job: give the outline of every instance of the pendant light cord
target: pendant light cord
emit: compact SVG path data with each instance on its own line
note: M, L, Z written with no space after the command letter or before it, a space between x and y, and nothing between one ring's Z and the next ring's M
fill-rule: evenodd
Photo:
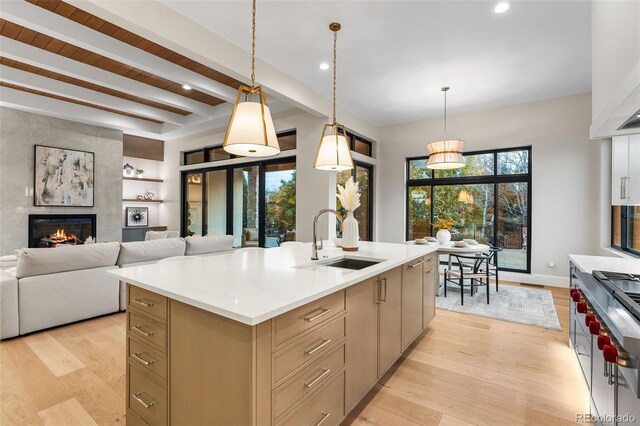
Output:
M447 135L447 92L445 89L444 94L444 139L446 145Z
M337 31L333 31L333 124L336 125L336 88L337 70L336 72L337 64Z
M253 0L252 7L252 45L251 68L251 87L254 88L255 84L255 57L256 35L256 0Z

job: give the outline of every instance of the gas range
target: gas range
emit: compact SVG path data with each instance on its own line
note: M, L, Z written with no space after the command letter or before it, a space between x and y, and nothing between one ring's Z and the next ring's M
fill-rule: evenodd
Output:
M626 273L602 271L593 271L592 275L596 278L609 293L628 310L630 314L640 321L640 275Z

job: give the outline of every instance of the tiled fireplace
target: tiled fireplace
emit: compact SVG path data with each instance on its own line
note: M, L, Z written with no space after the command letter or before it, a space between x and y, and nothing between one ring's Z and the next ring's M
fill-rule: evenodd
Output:
M83 244L88 237L96 238L96 214L52 214L50 215L29 215L29 247L56 247L57 245L64 244L70 245Z

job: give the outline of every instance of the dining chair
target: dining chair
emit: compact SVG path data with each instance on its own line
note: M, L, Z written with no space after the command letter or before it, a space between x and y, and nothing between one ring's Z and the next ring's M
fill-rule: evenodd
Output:
M486 286L487 290L487 304L489 304L489 269L486 265L490 256L479 255L473 256L466 255L450 254L450 268L446 268L444 272L444 297L447 297L447 284L451 283L459 286L461 295L461 305L464 305L464 294L465 280L469 280L471 298L474 294L474 287Z
M491 246L488 252L483 252L482 255L489 257L489 258L486 264L490 277L495 277L496 292L498 292L499 278L498 253L502 251L500 247Z

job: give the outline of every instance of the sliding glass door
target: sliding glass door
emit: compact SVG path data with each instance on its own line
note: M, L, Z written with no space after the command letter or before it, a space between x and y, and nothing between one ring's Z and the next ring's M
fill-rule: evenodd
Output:
M229 166L185 172L183 174L183 196L182 225L183 235L234 235L234 247L274 247L285 241L295 241L296 205L296 167L295 156L282 160Z
M266 164L265 170L265 247L274 247L278 246L285 241L296 241L296 162L289 162L277 164Z
M360 191L360 198L361 206L355 212L354 216L358 222L359 228L360 239L364 241L372 241L373 217L373 167L364 163L354 162L355 167L353 170L349 170L337 173L337 184L343 186L347 182L350 177L354 177L354 181L358 183ZM341 213L343 217L346 217L346 211L342 206L339 200L337 200L337 210Z

